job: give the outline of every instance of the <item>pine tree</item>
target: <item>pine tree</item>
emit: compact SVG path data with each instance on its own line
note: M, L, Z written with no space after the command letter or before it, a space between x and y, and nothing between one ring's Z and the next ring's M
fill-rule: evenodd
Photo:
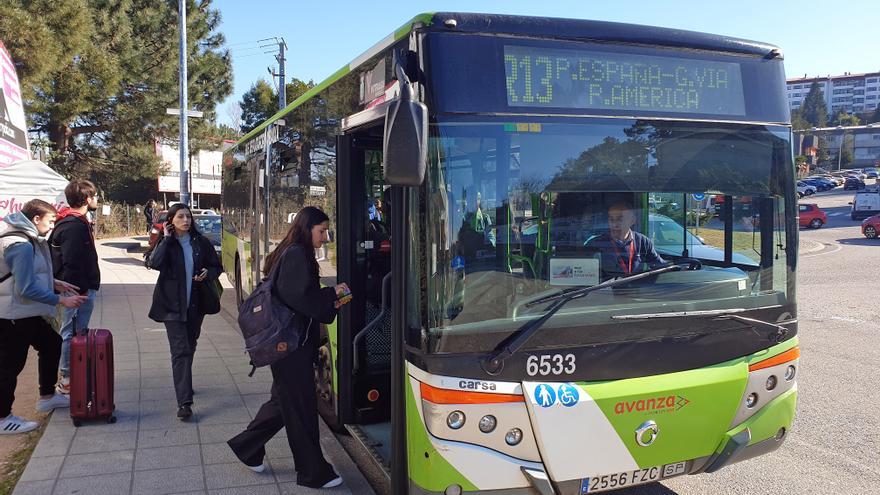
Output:
M825 127L827 124L828 111L821 91L817 82L813 82L801 108L801 113L804 119L813 126L818 127Z
M800 109L796 109L791 111L791 122L793 130L802 130L810 128L811 124L803 117L803 113Z
M51 166L70 176L93 177L96 173L122 182L151 177L155 182L158 160L153 150L155 140L177 136L177 118L165 114L165 108L178 107L178 63L177 2L157 2L153 0L7 0L0 3L0 34L20 68L23 95L30 128L48 137L52 150ZM190 121L194 137L212 132L215 104L232 92L231 61L222 35L216 31L220 24L220 13L211 7L211 0L188 0L187 11L189 101L191 108L204 111L206 118L200 122Z
M250 90L243 95L240 105L241 111L241 132L246 133L255 128L272 116L278 111L278 94L270 84L261 78L251 86ZM316 85L313 81L305 82L294 77L291 82L285 84L287 105Z

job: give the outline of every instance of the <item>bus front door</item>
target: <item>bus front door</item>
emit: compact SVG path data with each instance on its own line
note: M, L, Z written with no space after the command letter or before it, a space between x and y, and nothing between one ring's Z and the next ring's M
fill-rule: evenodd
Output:
M348 426L386 465L390 457L390 381L392 308L390 304L391 244L390 221L392 214L382 172L382 126L378 125L341 136L337 144L337 167L338 203L336 233L338 280L349 284L354 298L340 313L338 322L336 367L338 380L335 394L340 422Z

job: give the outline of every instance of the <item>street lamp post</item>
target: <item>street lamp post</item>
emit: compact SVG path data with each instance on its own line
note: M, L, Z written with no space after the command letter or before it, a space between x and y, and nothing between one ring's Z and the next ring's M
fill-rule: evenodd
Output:
M841 138L838 155L838 172L841 170L842 154L845 143L846 131L842 126L837 126L838 130L842 131Z

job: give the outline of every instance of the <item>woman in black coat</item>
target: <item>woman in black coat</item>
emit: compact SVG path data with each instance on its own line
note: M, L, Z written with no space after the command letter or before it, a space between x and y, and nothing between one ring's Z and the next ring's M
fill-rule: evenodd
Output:
M165 323L172 360L172 368L178 408L177 416L183 421L192 415L193 394L192 381L192 363L204 316L219 312L219 295L215 289L222 266L210 241L201 235L195 227L189 207L179 203L170 208L164 228L163 237L148 256L147 266L160 272L154 291L149 317L155 321Z
M324 288L320 286L319 268L314 251L326 242L329 220L325 213L314 207L306 207L297 214L287 236L267 258L263 272L268 275L276 263L281 263L272 294L296 312L304 329L299 348L271 365L273 380L270 399L261 408L246 430L227 442L239 459L254 472L264 471L265 444L284 426L293 453L298 485L314 488L327 488L339 486L343 482L323 456L319 438L317 403L313 367L319 344L320 323L332 323L342 302L338 298L349 290L345 284Z

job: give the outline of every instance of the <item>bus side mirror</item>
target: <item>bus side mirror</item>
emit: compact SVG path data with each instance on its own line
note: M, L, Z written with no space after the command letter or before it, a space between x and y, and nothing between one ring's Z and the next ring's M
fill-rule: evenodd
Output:
M428 119L427 107L422 103L414 100L412 86L401 65L397 64L397 73L401 91L399 98L391 103L387 109L383 142L384 178L386 184L400 186L418 186L423 183L426 171L427 153Z

